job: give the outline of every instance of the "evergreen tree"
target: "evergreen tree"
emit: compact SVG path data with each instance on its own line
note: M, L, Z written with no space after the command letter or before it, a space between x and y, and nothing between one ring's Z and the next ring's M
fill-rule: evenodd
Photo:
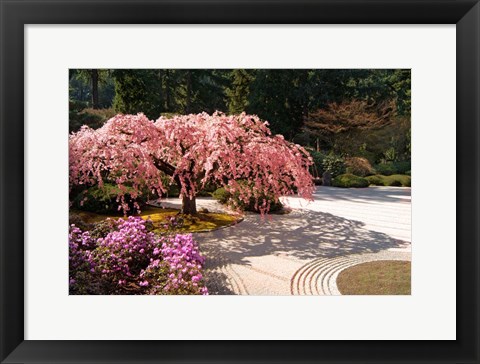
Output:
M225 102L225 89L228 85L227 72L223 70L197 69L193 70L177 70L178 80L175 100L177 104L177 112L185 114L205 112L212 113L215 111L225 111L226 107Z
M294 70L276 70L265 69L255 71L255 79L252 84L249 99L248 112L259 115L261 118L269 121L272 132L282 134L289 140L293 139L294 135L299 132L303 123L303 115L306 101L300 89L305 86L298 77L305 73Z
M228 98L228 109L231 114L238 114L244 112L249 104L250 85L254 78L254 70L235 69L230 72L230 80L231 84L229 88L226 89L226 94Z
M79 101L86 101L87 96L89 99L89 105L94 109L98 109L103 106L100 102L100 91L101 87L107 84L108 86L108 81L110 81L110 71L103 69L79 69L75 70L70 70L70 85L75 85L75 81L77 81L76 85L80 90ZM88 86L88 92L85 92L83 88L84 86ZM71 94L75 92L74 90L71 90Z
M151 118L158 118L163 110L164 112L163 101L161 98L162 92L157 70L126 70L120 69L114 71L115 87L115 95L113 105L114 109L118 112L126 114L135 114L141 112Z

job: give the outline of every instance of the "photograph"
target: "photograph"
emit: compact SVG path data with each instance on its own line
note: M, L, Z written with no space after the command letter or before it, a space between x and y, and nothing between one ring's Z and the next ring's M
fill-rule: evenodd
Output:
M70 295L243 295L266 296L315 295L411 295L412 240L411 235L411 69L165 69L70 69L68 75L69 122L68 149L69 171L68 282Z
M2 31L0 35L0 179L0 312L0 363L325 363L479 363L479 341L480 134L480 0L406 1L369 0L245 1L86 0L24 1L0 0Z

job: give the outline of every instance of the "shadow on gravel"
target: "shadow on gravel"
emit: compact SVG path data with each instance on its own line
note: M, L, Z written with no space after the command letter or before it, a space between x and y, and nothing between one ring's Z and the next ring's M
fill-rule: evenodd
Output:
M205 283L208 289L210 295L231 295L236 294L228 287L227 276L223 273L216 271L211 271L207 270L205 273Z
M199 243L202 250L207 256L206 268L213 269L228 264L250 265L248 257L257 257L280 253L286 253L301 259L310 259L323 257L330 258L352 254L365 253L372 253L387 249L405 247L410 243L395 239L384 233L363 229L364 223L339 217L328 213L296 210L287 215L270 215L262 219L259 215L246 215L245 220L237 225L212 232L196 234L195 238Z

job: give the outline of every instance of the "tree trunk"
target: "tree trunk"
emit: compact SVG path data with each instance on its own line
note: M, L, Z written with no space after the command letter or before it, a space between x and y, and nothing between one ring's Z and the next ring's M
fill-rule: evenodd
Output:
M191 71L187 71L186 80L186 101L185 112L186 114L190 114L191 112L191 102L192 86Z
M165 109L168 113L169 112L171 111L170 98L170 75L169 70L165 70Z
M91 71L92 91L92 105L93 109L97 109L99 108L99 104L98 87L99 79L98 70L96 69L92 69Z
M191 198L187 196L183 196L182 199L182 206L181 213L184 214L195 214L197 213L196 206L196 199L195 197Z
M159 91L158 89L159 94L158 99L159 97L159 104L161 105L161 109L160 112L164 112L165 111L163 95L163 74L162 70L158 70L157 77L158 77L159 87Z

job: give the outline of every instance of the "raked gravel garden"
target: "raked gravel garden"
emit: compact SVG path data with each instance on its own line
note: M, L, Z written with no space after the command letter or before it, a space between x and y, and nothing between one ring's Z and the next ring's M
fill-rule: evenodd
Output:
M242 222L210 232L194 233L194 237L206 257L205 274L206 284L211 294L272 295L341 295L336 283L338 275L346 269L365 262L378 261L411 261L411 189L399 187L370 187L366 189L341 189L333 187L320 186L316 188L313 202L291 196L282 198L282 203L290 209L289 214L271 214L263 217L258 214L246 212ZM211 211L225 211L225 207L211 198L197 198L197 205ZM164 207L174 207L182 202L178 198L163 200Z

